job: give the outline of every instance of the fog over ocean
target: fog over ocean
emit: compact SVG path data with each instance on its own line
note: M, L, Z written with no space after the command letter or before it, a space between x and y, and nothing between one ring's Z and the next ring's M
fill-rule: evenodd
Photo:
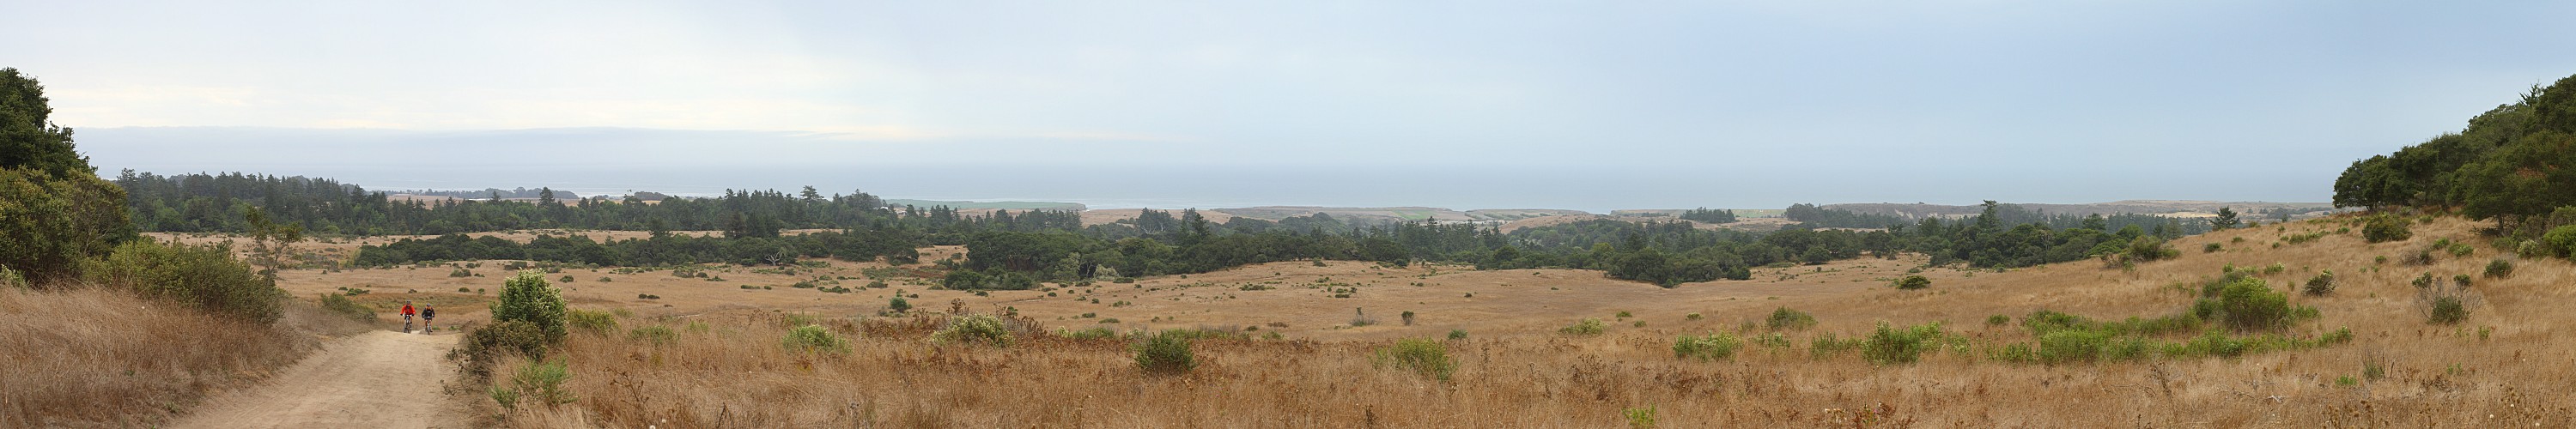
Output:
M1974 204L1984 199L2029 203L2086 203L2133 199L2324 202L2344 162L2303 161L2221 175L2184 175L2156 165L1995 160L1970 154L1849 153L1791 148L1716 156L1568 153L1558 165L1494 161L1471 153L1322 156L1243 154L1220 164L1059 149L1031 142L848 142L784 133L577 129L452 132L175 127L82 129L77 138L105 177L126 169L163 174L234 171L289 176L326 177L380 191L550 187L586 195L620 195L639 190L691 196L720 195L725 189L774 189L792 192L808 184L827 194L860 190L886 198L993 201L1004 200L1077 202L1096 208L1214 208L1277 205L1340 206L1425 206L1458 209L1571 209L1597 212L1637 208L1781 208L1793 203L1893 203ZM241 150L186 150L204 147L233 147Z

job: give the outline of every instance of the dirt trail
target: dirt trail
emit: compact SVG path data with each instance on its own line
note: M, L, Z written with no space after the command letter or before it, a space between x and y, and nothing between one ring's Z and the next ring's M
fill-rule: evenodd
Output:
M456 373L443 357L457 341L459 335L422 335L385 331L376 331L337 340L263 385L209 401L196 412L172 425L180 428L273 428L360 427L374 429L466 427L462 414L441 392L443 382Z

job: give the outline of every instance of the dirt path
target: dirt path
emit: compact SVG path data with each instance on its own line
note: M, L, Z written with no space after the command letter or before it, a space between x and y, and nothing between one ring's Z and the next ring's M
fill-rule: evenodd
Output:
M441 392L442 384L456 373L443 357L456 342L459 335L420 335L386 331L376 331L337 340L263 385L209 401L196 412L172 425L180 428L269 428L360 427L373 429L466 427L462 414Z

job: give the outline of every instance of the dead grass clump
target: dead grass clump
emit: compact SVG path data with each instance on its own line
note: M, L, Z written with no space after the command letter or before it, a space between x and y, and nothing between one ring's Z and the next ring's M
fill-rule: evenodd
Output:
M50 291L0 290L0 369L0 427L152 426L200 401L207 392L239 385L297 360L313 341L287 330L305 326L327 331L349 323L307 319L320 314L319 310L291 310L283 323L269 325L198 311L179 304L137 297L127 292L94 288L58 287Z

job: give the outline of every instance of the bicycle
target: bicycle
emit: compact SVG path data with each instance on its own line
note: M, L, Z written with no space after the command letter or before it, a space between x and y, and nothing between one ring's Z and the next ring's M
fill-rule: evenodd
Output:
M402 332L407 334L413 332L412 326L412 315L406 314L403 315L404 321Z

